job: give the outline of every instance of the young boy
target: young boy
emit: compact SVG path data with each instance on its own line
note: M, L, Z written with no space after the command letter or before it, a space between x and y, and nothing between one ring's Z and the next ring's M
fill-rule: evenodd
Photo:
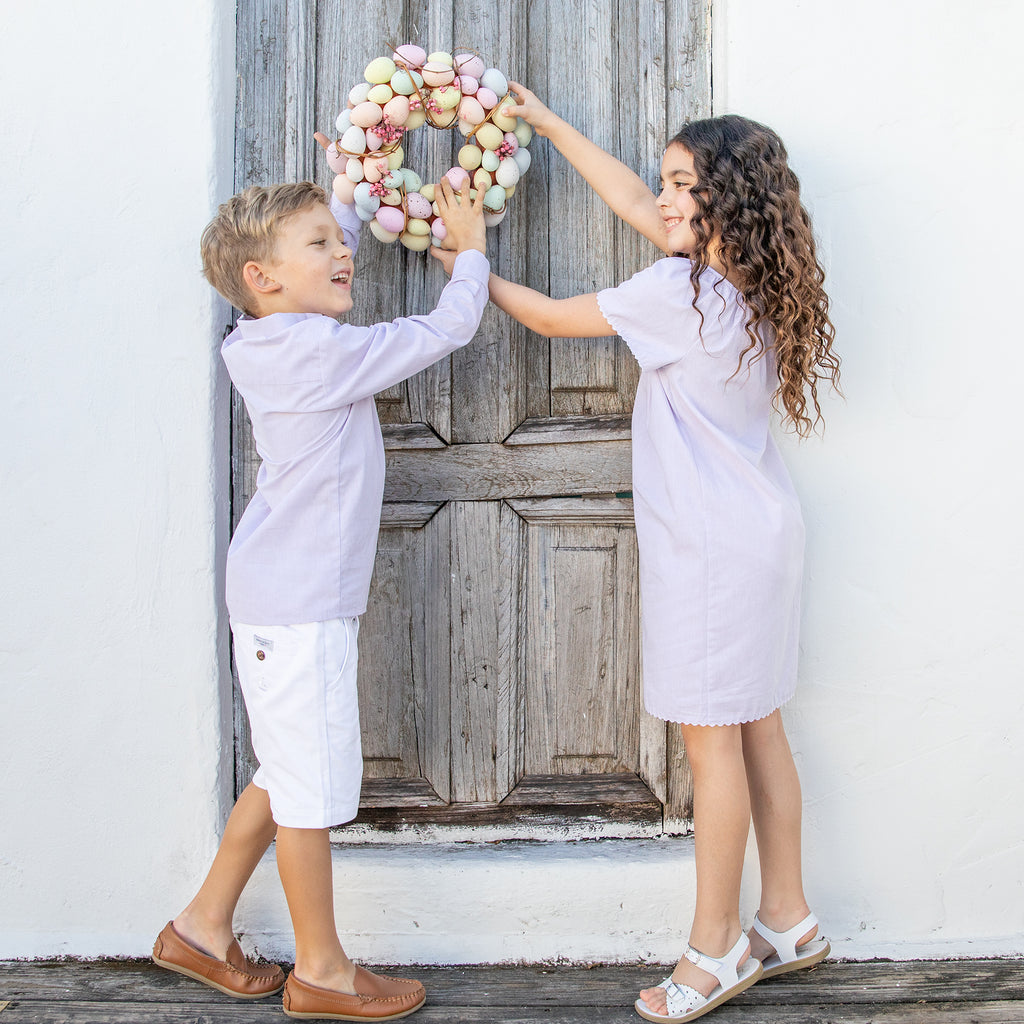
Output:
M352 309L353 262L360 222L353 211L308 182L246 190L222 205L201 239L204 273L215 288L245 314L223 344L222 354L234 384L246 402L261 463L256 490L233 536L228 552L226 590L238 672L260 767L230 815L217 855L195 899L162 931L154 946L153 961L237 997L255 999L284 990L284 1012L294 1017L388 1021L416 1011L426 998L420 982L376 976L349 961L336 934L329 827L352 819L357 813L362 767L356 688L358 616L365 611L380 519L385 457L373 396L471 341L486 303L488 275L481 190L472 204L466 186L458 198L444 179L436 200L457 256L451 279L432 313L362 328L334 320ZM295 933L296 964L286 983L281 967L247 960L233 936L232 918L242 890L275 835L277 862Z

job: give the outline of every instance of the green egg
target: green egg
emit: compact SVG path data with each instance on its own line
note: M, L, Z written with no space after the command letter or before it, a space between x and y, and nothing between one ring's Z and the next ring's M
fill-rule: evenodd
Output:
M487 189L484 199L484 205L485 209L494 212L501 210L504 206L506 202L507 196L505 189L499 185L494 185Z
M496 171L500 163L500 159L495 151L490 149L484 151L481 158L481 166L490 173Z

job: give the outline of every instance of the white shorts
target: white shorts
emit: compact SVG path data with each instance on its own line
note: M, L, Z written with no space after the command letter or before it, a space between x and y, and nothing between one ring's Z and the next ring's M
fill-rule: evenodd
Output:
M362 762L356 685L358 618L346 618L298 625L255 626L232 622L234 653L240 684L251 726L253 748L260 765L252 782L268 792L274 821L283 827L322 828L346 822L357 816L362 772Z

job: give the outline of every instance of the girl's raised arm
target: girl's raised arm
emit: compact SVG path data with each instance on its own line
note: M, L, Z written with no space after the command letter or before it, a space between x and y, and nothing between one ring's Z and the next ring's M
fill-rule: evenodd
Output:
M548 138L615 213L665 252L669 252L665 229L655 195L636 173L594 143L548 108L528 89L516 82L509 82L510 91L519 99L518 105L506 105L502 111L509 116L517 116L528 122L538 134Z

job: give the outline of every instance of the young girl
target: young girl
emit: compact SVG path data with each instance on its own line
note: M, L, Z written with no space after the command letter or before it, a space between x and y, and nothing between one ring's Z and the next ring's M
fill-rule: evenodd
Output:
M782 143L772 130L738 116L689 123L668 145L661 165L661 195L655 196L640 178L549 110L527 88L511 83L518 105L505 108L548 137L614 211L669 255L616 288L559 301L490 275L490 297L499 307L542 336L622 336L642 367L633 415L633 482L643 616L644 703L651 714L680 724L694 777L697 901L687 948L669 979L640 993L635 1009L654 1022L694 1020L758 980L819 962L830 951L804 898L801 873L801 794L779 709L795 692L804 530L798 500L768 427L773 405L800 435L807 435L821 419L816 386L824 380L837 385L839 360L831 351L833 330L809 221ZM741 871L751 815L758 843L762 896L749 936L743 933L738 912Z

